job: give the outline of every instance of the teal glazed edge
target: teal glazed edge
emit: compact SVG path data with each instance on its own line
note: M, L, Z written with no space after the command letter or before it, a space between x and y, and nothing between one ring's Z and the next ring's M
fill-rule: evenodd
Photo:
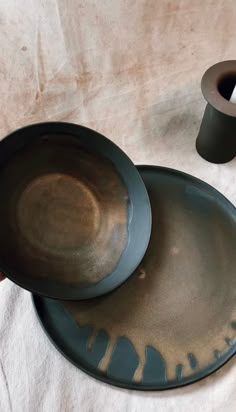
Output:
M176 379L168 381L166 377L166 365L165 361L158 351L158 350L150 346L145 347L146 359L146 363L144 369L142 382L136 383L132 380L139 363L139 359L133 346L129 339L123 336L117 338L117 342L111 357L107 372L104 373L98 370L99 363L105 354L109 343L109 337L106 331L100 330L93 346L92 350L88 350L88 340L91 335L93 330L93 326L89 325L81 327L78 324L64 307L62 302L51 299L41 297L36 295L32 295L32 300L36 313L41 325L49 339L52 343L66 359L87 374L103 382L122 388L146 391L165 390L186 386L199 381L214 373L232 358L236 353L236 342L230 345L228 352L222 355L218 352L213 350L213 358L215 361L209 366L199 371L197 365L197 360L193 354L186 354L193 371L192 375L184 378L184 372L182 364L176 365ZM122 375L122 370L125 365L126 376ZM123 351L124 347L129 356L125 356ZM123 344L123 349L118 345ZM124 358L122 363L121 355ZM117 372L117 365L119 369Z

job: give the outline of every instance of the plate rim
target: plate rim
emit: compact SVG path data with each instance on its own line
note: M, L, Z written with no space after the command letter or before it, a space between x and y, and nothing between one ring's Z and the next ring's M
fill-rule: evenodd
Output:
M35 294L31 294L31 298L36 316L44 332L51 343L65 359L72 364L78 369L89 376L99 381L110 385L116 387L128 390L133 390L146 392L155 391L163 391L185 387L198 382L212 375L218 371L236 355L236 347L232 346L228 352L221 357L221 362L214 366L208 367L194 375L194 376L181 379L178 383L176 381L172 382L168 382L162 385L155 384L150 384L146 385L133 383L128 384L105 375L93 372L90 368L86 368L81 362L77 362L72 356L65 352L60 344L53 339L52 334L54 334L49 332L50 326L43 321L38 306L37 299L44 303L47 298ZM61 306L60 310L65 314L69 322L75 323L75 321L69 313L63 306L62 302L55 299L53 303Z

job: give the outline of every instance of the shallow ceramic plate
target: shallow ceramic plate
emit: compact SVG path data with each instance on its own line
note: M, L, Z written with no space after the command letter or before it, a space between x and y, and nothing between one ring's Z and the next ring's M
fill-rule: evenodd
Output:
M150 238L151 228L151 210L146 188L136 168L126 155L112 142L96 132L81 126L64 123L44 123L24 128L13 133L0 143L0 224L1 228L0 247L0 270L11 279L20 285L38 294L61 299L85 299L101 295L110 291L126 280L139 264L146 250Z
M230 202L214 189L205 183L193 177L177 171L159 167L139 167L139 170L148 190L152 208L153 224L151 239L147 252L139 268L124 285L107 296L86 302L56 302L34 296L35 307L44 329L55 345L67 358L80 368L96 378L118 386L137 389L166 389L189 384L210 374L219 368L236 353L236 209Z

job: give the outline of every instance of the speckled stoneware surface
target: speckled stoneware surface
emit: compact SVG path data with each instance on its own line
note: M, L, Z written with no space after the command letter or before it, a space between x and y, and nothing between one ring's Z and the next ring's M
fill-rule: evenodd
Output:
M189 175L167 168L143 166L139 170L148 190L153 214L153 226L151 240L146 254L139 268L128 281L117 290L108 295L89 302L58 302L33 296L36 310L45 330L58 349L70 360L80 368L97 378L112 384L129 388L142 389L163 389L185 385L205 377L223 365L236 352L236 279L235 275L236 261L236 211L234 206L211 186Z

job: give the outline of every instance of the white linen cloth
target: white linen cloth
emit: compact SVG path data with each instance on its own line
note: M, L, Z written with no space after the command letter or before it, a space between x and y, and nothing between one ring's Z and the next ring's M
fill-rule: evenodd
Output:
M236 205L236 159L224 165L214 165L206 162L195 151L195 141L205 106L200 87L200 80L205 70L218 61L236 58L235 28L236 14L236 0L96 0L0 0L0 138L21 126L40 121L56 120L73 122L93 128L104 134L115 142L138 164L154 164L176 168L192 174L212 184ZM234 358L217 373L200 382L185 388L164 392L143 393L115 388L99 382L77 369L59 354L45 335L33 311L30 294L6 280L0 283L0 412L124 412L163 412L236 412L236 366Z

